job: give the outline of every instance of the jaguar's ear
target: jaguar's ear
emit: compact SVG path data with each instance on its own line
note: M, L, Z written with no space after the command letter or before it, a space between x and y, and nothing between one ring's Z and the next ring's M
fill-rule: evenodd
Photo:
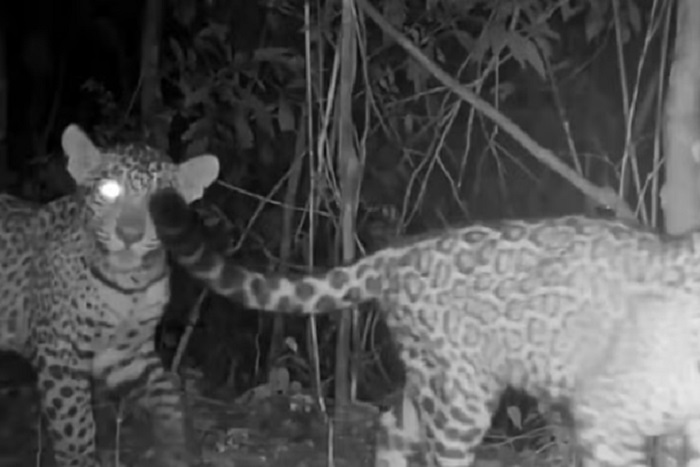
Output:
M62 137L62 148L68 160L67 165L68 172L78 185L85 185L90 178L90 174L102 163L102 154L99 149L95 146L91 140L79 126L71 123L64 131Z
M207 154L195 157L179 164L177 178L178 190L185 199L188 204L202 197L204 190L215 181L219 174L219 163L217 157L213 155Z

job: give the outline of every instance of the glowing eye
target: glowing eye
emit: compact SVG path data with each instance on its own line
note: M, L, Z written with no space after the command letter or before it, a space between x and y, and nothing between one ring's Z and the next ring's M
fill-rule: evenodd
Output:
M98 188L100 194L105 198L109 200L114 200L119 197L122 193L122 189L121 185L117 182L113 180L106 180L101 182Z

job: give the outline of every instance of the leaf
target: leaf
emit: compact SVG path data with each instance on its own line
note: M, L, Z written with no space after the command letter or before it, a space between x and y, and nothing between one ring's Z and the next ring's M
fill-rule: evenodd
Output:
M186 152L186 157L192 157L200 155L206 153L209 147L209 142L208 137L204 136L196 139L187 145Z
M403 0L384 0L382 11L384 17L391 25L400 30L403 26L406 18L406 2Z
M240 110L234 111L233 125L238 146L243 149L249 149L253 147L254 141L254 136L244 112Z
M196 15L196 2L186 1L182 2L174 2L173 15L180 24L187 27L191 26L193 22Z
M204 118L200 118L190 124L186 130L182 135L181 140L191 142L199 138L199 135L205 135L211 133L211 128L210 121Z
M545 37L540 35L536 35L532 38L537 47L541 55L547 59L551 59L553 52L551 42ZM559 39L558 34L555 40L556 43Z
M545 67L537 47L535 43L514 32L507 35L507 40L508 46L515 60L522 66L526 63L533 67L541 77L545 78Z
M596 37L603 31L608 20L604 14L600 7L596 7L594 2L586 18L585 33L586 40L589 42Z
M629 22L632 30L637 33L641 30L642 24L642 20L640 12L638 7L634 1L631 0L627 3L628 7Z
M508 417L513 425L518 429L522 431L522 416L521 412L517 406L509 406L506 410Z
M286 347L290 349L293 353L298 353L299 351L299 347L296 341L293 337L287 337L284 339L284 343Z
M251 61L257 64L263 63L280 65L291 70L303 69L304 61L289 48L281 48L269 47L261 49L255 51ZM237 61L248 60L247 54L236 54Z
M201 86L193 91L189 91L184 93L184 99L183 108L189 108L196 105L208 102L209 100L209 94L210 88L207 86Z
M515 93L515 85L510 82L501 82L498 86L497 90L498 94L498 101L504 101L506 100Z
M238 83L232 80L231 84L223 86L218 87L218 98L232 108L235 108L246 104L241 97L239 100L239 96L235 93L240 87Z
M483 60L487 52L491 52L494 56L498 56L501 52L506 42L507 32L502 24L494 24L493 27L489 28L477 43L473 53L474 57L477 61Z
M629 26L625 24L625 25L621 26L621 40L623 44L627 44L630 39L631 35L630 27Z
M406 75L407 78L413 85L414 92L419 93L425 89L425 82L428 77L427 73L420 64L418 64L415 60L409 59L406 66L407 70Z
M415 131L414 118L412 114L410 113L406 113L403 119L403 129L406 134L411 134Z
M524 49L523 51L527 61L538 73L543 79L546 75L545 66L539 51L535 43L531 41L524 42Z
M395 28L402 31L406 18L406 5L404 0L384 0L383 5L382 12L385 19ZM384 34L383 33L383 44L386 45L393 41L388 35Z
M188 68L194 69L196 67L197 61L197 57L195 51L191 48L190 47L187 51L187 62Z
M449 21L455 20L455 16L459 18L465 18L469 16L475 8L481 8L482 4L487 7L488 3L481 0L453 0L446 2L442 0L429 0L425 8L429 11L435 9L438 5L446 7L441 10L449 16Z
M169 40L170 47L174 55L180 71L184 68L185 64L185 59L180 45L175 39L171 38Z
M474 47L475 41L472 35L465 31L457 30L453 32L453 36L462 47L469 51L471 51Z
M289 385L290 379L289 373L287 369L282 367L272 368L269 373L268 378L268 382L271 387L275 393L280 394L285 394L287 391Z
M290 131L294 131L295 127L296 128L294 115L288 100L283 97L278 101L278 110L277 114L278 124L281 132Z
M269 109L265 106L263 102L256 98L257 99L251 99L250 103L250 108L254 116L257 128L261 130L265 135L271 138L275 136L275 130L273 124L273 117Z
M263 166L267 167L272 166L275 160L274 153L272 148L269 143L269 139L264 141L259 141L258 148L258 159Z
M566 22L574 16L578 14L583 9L583 5L576 5L572 6L570 1L565 1L560 4L559 10L562 16L563 21Z

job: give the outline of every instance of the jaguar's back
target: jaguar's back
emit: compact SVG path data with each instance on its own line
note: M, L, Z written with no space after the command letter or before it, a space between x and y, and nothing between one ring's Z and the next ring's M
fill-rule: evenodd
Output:
M46 245L50 238L61 236L67 229L66 220L70 218L71 199L64 197L44 206L23 200L7 194L0 194L0 250L4 252L0 264L0 310L4 311L0 319L0 348L17 352L28 358L30 350L27 346L30 321L30 315L25 312L27 305L26 301L31 288L32 261L37 251L37 245Z
M42 405L59 467L91 467L97 465L95 454L95 428L92 403L93 376L104 379L109 389L118 391L146 408L153 415L154 434L160 461L169 466L188 466L180 393L171 376L166 373L154 348L155 328L169 299L168 263L147 211L147 201L152 191L171 186L191 201L201 196L203 189L217 177L218 165L214 156L201 156L177 165L161 152L140 142L99 149L77 126L68 126L61 141L68 160L68 171L76 182L77 191L42 206L0 194L0 245L4 254L0 267L0 349L17 351L29 359L37 371Z
M427 456L428 465L465 466L473 460L473 449L488 428L494 404L507 385L523 388L535 395L571 402L581 444L588 450L587 460L615 465L643 465L643 438L685 427L698 447L700 434L690 433L689 419L700 417L700 398L694 389L700 386L700 261L697 236L671 239L620 221L573 216L538 220L510 220L451 229L380 250L348 266L336 267L316 276L272 277L245 270L211 248L201 223L175 193L165 191L151 197L151 212L161 240L185 268L220 294L253 309L314 314L343 308L364 300L378 299L407 370L406 397L421 423L419 431L397 425L393 412L384 416L376 465L403 466L416 449Z

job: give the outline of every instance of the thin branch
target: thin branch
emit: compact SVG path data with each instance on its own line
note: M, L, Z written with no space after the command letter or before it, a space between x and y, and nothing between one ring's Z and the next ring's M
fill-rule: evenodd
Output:
M541 146L511 120L502 114L498 110L465 87L422 53L411 41L389 24L368 0L355 0L362 9L387 35L391 37L415 60L424 67L439 81L462 99L473 106L490 119L517 141L537 159L548 166L567 180L584 194L604 206L609 206L621 218L636 220L633 213L626 203L613 192L602 188L595 185L581 176L572 168L560 160L550 151Z

